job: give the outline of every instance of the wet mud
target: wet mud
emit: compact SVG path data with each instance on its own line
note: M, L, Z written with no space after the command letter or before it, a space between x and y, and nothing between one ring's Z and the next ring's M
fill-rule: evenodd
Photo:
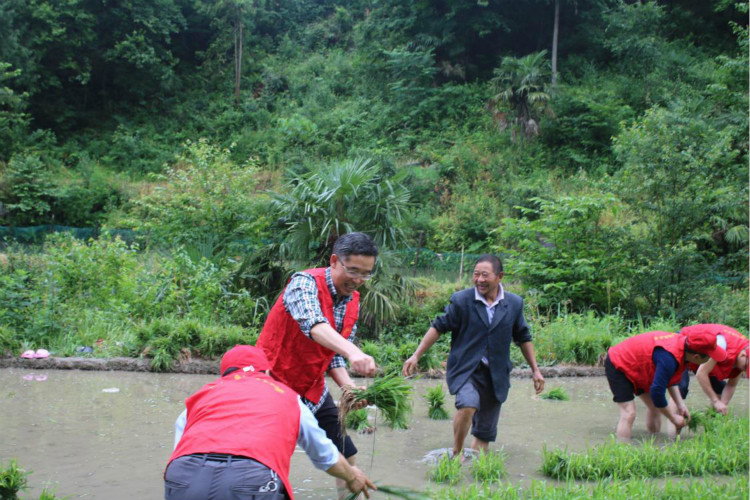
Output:
M162 374L126 371L53 370L38 364L0 369L0 460L4 464L13 457L25 468L32 471L26 498L38 497L44 487L55 489L58 496L68 496L72 499L103 499L114 500L163 498L162 474L173 445L173 422L183 407L184 399L215 376L176 373ZM547 401L534 396L532 382L527 378L514 378L508 401L503 405L497 440L490 449L505 451L509 483L526 484L532 479L544 479L539 472L542 448L564 446L571 450L582 450L605 441L613 431L619 414L604 377L547 377L547 388L561 387L570 395L570 401ZM446 384L440 379L415 380L414 405L409 430L391 430L384 425L376 412L371 411L371 420L378 429L370 435L353 434L353 439L359 449L358 465L380 484L420 489L435 488L428 480L429 463L425 459L432 451L452 446L452 425L450 420L429 420L423 395L430 386ZM322 500L336 497L332 478L314 469L302 451L298 449L293 456L291 478L296 498ZM748 415L748 383L743 379L730 406L734 413ZM687 405L692 409L705 408L708 402L693 379ZM645 437L645 407L638 401L634 436L636 440ZM449 414L454 413L452 396L447 396ZM469 468L465 467L465 481L470 483Z

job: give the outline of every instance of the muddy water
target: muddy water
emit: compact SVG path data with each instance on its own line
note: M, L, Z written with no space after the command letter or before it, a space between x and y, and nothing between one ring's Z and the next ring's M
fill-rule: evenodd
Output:
M208 376L119 372L39 371L11 368L0 370L0 458L3 465L12 457L32 472L27 498L38 496L43 487L55 488L58 496L69 496L73 499L163 499L161 475L173 443L172 425L182 408L184 398L214 377ZM548 379L548 387L560 386L571 396L570 402L545 401L534 397L531 380L514 378L509 399L502 410L498 439L492 449L504 448L510 483L525 483L533 478L542 479L538 471L542 447L568 446L571 451L604 442L613 430L618 414L604 377ZM439 380L420 380L415 382L414 410L410 430L393 431L380 424L374 434L353 436L359 451L359 464L377 483L426 489L429 465L422 459L431 451L452 446L452 429L450 421L433 421L426 417L426 407L422 396L428 387L444 383ZM313 469L303 452L297 451L293 457L291 478L298 499L322 500L335 497L332 478ZM748 384L743 380L731 406L735 413L748 414ZM707 404L694 380L688 404L699 409ZM635 438L644 436L644 407L638 402L638 418L635 425ZM451 412L453 399L448 397Z

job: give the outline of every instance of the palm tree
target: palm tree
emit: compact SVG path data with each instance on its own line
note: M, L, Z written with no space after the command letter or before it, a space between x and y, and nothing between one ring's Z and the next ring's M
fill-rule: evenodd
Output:
M536 136L539 132L539 126L538 115L545 110L550 97L546 87L549 80L549 63L546 58L547 52L544 50L519 58L508 56L502 58L500 66L493 71L494 76L491 82L495 94L490 104L495 118L502 131L507 125L506 115L498 111L500 104L510 107L516 115L513 121L522 132L522 138Z
M400 182L400 176L389 178L368 159L357 159L313 168L308 173L293 177L282 192L273 194L273 208L281 218L287 230L280 253L289 259L316 265L327 265L335 240L342 234L355 231L365 232L371 236L381 249L374 278L362 289L362 321L374 331L395 317L399 304L408 299L414 288L409 279L393 271L400 266L395 255L388 251L404 245L405 239L401 226L403 212L408 208L409 192Z

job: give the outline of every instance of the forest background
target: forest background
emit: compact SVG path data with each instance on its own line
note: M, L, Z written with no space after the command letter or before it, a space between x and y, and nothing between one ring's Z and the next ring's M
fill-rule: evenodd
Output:
M524 296L542 365L569 362L593 364L613 341L646 328L675 330L691 322L717 322L748 330L748 4L722 0L623 1L615 0L338 1L266 0L1 0L0 5L0 228L4 237L0 262L0 348L7 353L44 346L71 356L82 346L93 346L95 355L149 355L154 369L167 369L176 358L215 356L236 342L252 342L271 304L292 270L324 263L337 234L354 230L371 233L383 251L375 276L364 289L360 335L366 348L396 365L408 355L455 288L464 286L475 255L486 251L504 256L507 288Z

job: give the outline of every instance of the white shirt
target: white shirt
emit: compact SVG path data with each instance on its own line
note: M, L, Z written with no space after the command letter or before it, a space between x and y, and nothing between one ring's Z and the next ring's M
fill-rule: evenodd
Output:
M480 294L477 288L475 286L475 299L481 301L485 305L488 318L488 322L491 324L493 319L496 307L499 302L504 299L504 290L500 282L497 296L495 300L490 304L489 304L484 296ZM483 355L481 362L488 366L489 366L489 361L487 357Z
M306 453L316 468L320 470L327 470L338 462L339 456L338 449L326 435L324 431L319 427L316 419L310 410L301 400L298 395L297 399L300 409L300 417L299 432L297 440L297 445L301 447ZM182 437L187 420L187 408L178 417L174 424L175 432L174 447L176 448L178 443Z

